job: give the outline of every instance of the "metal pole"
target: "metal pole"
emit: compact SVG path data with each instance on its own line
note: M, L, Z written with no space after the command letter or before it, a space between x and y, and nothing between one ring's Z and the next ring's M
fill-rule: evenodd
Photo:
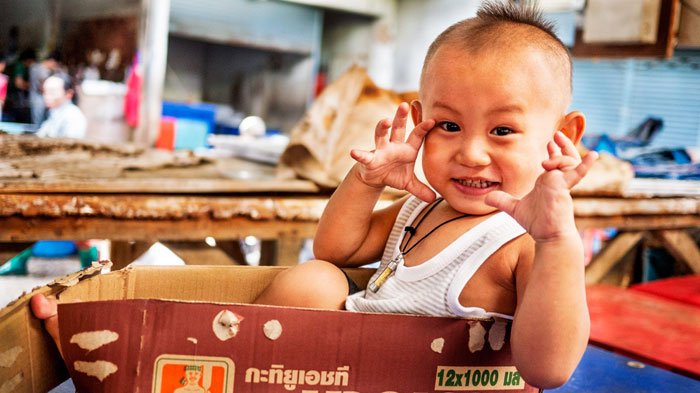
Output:
M163 89L165 78L167 55L168 37L170 10L170 0L142 0L142 11L139 48L140 56L139 66L142 72L142 82L139 118L139 123L133 139L136 143L152 147L158 136L161 118Z

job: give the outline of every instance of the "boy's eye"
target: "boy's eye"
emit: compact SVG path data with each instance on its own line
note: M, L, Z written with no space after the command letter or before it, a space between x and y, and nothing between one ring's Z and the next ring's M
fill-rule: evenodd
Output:
M499 136L505 136L513 133L513 130L509 128L505 127L495 127L491 132L491 134Z
M444 121L445 122L440 122L436 125L440 128L448 132L457 132L461 130L459 126L456 123Z

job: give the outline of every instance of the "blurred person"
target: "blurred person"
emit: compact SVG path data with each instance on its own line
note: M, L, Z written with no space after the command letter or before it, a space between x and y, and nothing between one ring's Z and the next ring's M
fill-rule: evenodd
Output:
M5 73L6 63L6 59L2 53L0 53L0 119L2 119L2 115L3 109L7 94L7 90L9 81L9 77Z
M24 123L31 123L31 118L29 100L28 96L29 82L29 69L36 61L37 57L34 49L29 48L22 51L19 56L18 61L7 65L7 73L9 80L7 96L4 107L3 120Z
M57 51L52 51L45 59L38 63L33 64L29 69L29 95L31 110L31 123L37 125L42 123L46 117L46 108L42 94L42 90L43 82L51 75L60 70L61 54Z
M83 76L83 80L101 80L100 72L99 68L104 61L105 57L103 53L98 49L94 49L88 56L88 66L84 69Z
M19 46L19 27L16 25L12 25L8 32L8 43L6 57L7 64L11 64L16 62L18 58Z
M49 111L48 119L42 123L37 135L43 137L84 138L86 133L87 120L83 113L72 101L75 92L72 80L67 74L59 73L49 77L44 81L43 88L44 93L43 97L45 106Z

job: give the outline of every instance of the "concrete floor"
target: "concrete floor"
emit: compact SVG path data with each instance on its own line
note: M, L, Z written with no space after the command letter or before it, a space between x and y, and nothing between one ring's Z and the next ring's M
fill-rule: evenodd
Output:
M80 270L80 263L77 256L73 256L67 258L51 259L31 257L27 264L28 275L18 276L0 276L0 309L11 301L16 299L25 292L29 292L34 288L45 285L57 278ZM159 243L155 243L148 251L132 263L134 265L184 265L184 261L166 247Z
M80 270L80 262L77 256L73 258L47 259L31 257L27 264L28 274L21 276L0 276L0 307L4 307L8 303L36 287L46 285L55 278Z

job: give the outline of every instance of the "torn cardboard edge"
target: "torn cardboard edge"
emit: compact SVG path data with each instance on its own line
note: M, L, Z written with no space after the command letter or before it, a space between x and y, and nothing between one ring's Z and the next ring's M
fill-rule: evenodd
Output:
M457 390L450 384L480 375L473 382L481 385L484 372L489 376L477 390L500 391L496 384L504 391L535 391L521 380L512 364L506 339L499 330L490 336L491 327L482 329L488 337L479 337L481 342L469 343L471 326L489 322L435 317L311 310L246 304L254 300L284 267L258 267L236 266L134 267L100 275L101 264L38 289L22 297L0 312L0 354L7 354L0 362L13 363L0 368L0 392L46 392L67 378L64 364L40 321L31 315L29 300L36 293L57 294L61 303L61 331L64 348L72 346L80 355L67 365L73 373L80 375L74 382L86 391L111 391L107 387L125 386L124 373L131 366L121 363L113 351L130 354L143 351L139 361L141 391L151 391L155 383L163 385L173 381L172 372L182 374L193 354L181 348L198 348L203 351L213 341L218 343L210 353L194 352L203 363L195 365L203 370L226 371L236 379L222 382L236 387L236 391L351 391L385 365L386 354L393 354L383 343L403 328L402 342L386 342L391 348L419 342L416 335L423 335L420 348L431 356L445 359L456 354L483 361L477 364L451 361L430 365L430 385L420 391L469 391L463 387ZM336 348L332 353L345 355L328 363L304 366L299 357L314 358L323 348L308 351L304 348L322 341L329 345L342 339L347 344ZM316 377L322 372L348 374L348 384L323 387ZM215 317L224 310L230 311L222 326L233 335L227 340L213 339ZM348 274L363 287L374 272L370 269L347 269ZM119 324L123 321L149 329L148 333L127 335ZM428 359L425 355L415 356L410 350L394 360L403 364L412 359ZM293 384L277 384L279 372L296 376ZM79 322L72 334L63 317ZM431 324L429 328L411 327L406 321L416 324ZM186 323L180 327L172 318L178 315ZM81 304L68 304L74 299L91 300ZM314 326L334 324L319 332ZM376 320L381 320L382 329L374 329ZM242 343L251 343L252 347L243 350ZM92 335L74 336L85 332L96 332ZM393 374L392 379L402 379L401 374ZM195 316L213 313L200 320ZM204 324L192 330L184 327ZM177 337L162 333L174 331ZM153 330L156 323L166 324ZM299 340L311 340L302 346ZM463 341L458 349L453 343ZM263 352L273 357L261 358ZM171 347L158 347L157 342ZM249 353L242 357L231 354ZM510 385L504 386L506 376ZM103 318L95 318L101 311Z
M35 288L28 293L24 293L16 299L0 310L0 379L0 393L17 392L46 392L57 385L68 377L67 371L51 338L45 330L41 321L33 316L29 303L33 295L40 294L58 296L65 290L81 281L98 275L103 269L111 266L111 262L107 261L93 263L93 265L81 271L57 278L47 285Z
M112 267L110 261L101 261L81 271L57 278L47 285L35 288L21 295L0 310L0 389L0 393L13 392L47 392L68 378L68 372L51 338L43 327L43 322L33 316L30 307L30 299L37 294L57 297L60 302L68 302L80 299L85 300L147 298L159 298L182 299L182 294L177 288L176 281L181 282L192 276L202 278L217 277L217 271L223 267L203 266L191 266L179 271L172 272L173 267L130 267L102 275L104 280L83 285L79 285L98 275L106 268ZM285 267L267 267L259 269L245 270L239 275L249 282L243 284L247 292L263 290L265 284L261 284L259 279L266 283ZM357 269L359 273L349 273L360 282L366 282L371 274L367 269ZM239 295L226 302L238 301L243 302L249 301ZM212 298L198 300L196 296L190 300L195 302L216 300ZM163 278L163 272L170 272L171 281ZM159 288L159 282L164 282L167 289ZM194 286L201 285L202 280L195 280ZM145 276L143 280L136 280L137 275ZM230 269L241 269L232 265ZM143 282L155 283L143 285Z
M94 276L101 273L105 269L109 269L112 265L111 261L93 262L91 266L77 272L56 278L48 284L34 288L28 292L24 292L16 299L8 303L4 308L0 309L0 321L15 308L27 305L30 299L36 294L43 294L47 296L56 296L67 288L76 284L80 281Z

